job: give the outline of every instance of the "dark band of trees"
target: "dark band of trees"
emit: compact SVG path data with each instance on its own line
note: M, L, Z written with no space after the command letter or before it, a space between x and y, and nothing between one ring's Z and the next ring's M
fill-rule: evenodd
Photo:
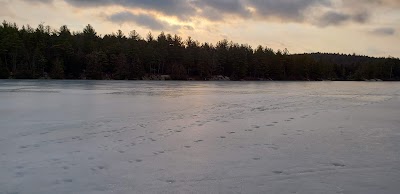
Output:
M15 23L8 23L4 21L0 27L0 78L35 79L41 78L64 79L142 79L157 75L170 75L170 79L181 80L193 79L198 80L209 80L216 76L226 76L233 80L363 80L367 79L400 80L400 60L396 58L378 58L354 55L318 53L304 54L289 54L288 50L278 51L260 46L255 49L248 45L235 43L223 40L214 45L207 43L200 43L190 38L184 40L179 36L162 33L154 37L150 32L144 39L135 31L130 32L127 37L119 29L116 33L99 36L91 25L87 25L82 32L72 32L64 25L58 30L53 30L48 26L40 25L35 29L29 26L18 27Z

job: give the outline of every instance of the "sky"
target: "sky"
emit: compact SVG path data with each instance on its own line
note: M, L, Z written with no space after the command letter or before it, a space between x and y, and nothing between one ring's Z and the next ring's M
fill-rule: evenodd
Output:
M178 34L185 39L189 36L200 42L208 42L214 44L219 41L225 39L242 44L248 44L255 48L259 45L277 50L287 48L290 53L328 52L333 53L359 54L380 57L400 57L400 0L0 0L0 19L10 22L15 22L20 26L29 24L32 28L42 23L56 29L63 25L67 25L72 31L82 31L87 24L91 24L99 35L109 34L121 29L127 36L131 30L135 30L144 37L150 32L154 35L158 35L161 31L172 34Z

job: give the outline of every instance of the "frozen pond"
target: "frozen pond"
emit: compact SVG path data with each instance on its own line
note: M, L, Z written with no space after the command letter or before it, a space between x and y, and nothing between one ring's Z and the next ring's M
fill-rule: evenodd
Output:
M119 193L123 194L138 193L279 193L330 194L345 193L380 194L385 193L396 194L400 192L400 83L392 82L153 82L131 81L27 81L1 80L0 88L0 194L59 194L74 193L97 194Z

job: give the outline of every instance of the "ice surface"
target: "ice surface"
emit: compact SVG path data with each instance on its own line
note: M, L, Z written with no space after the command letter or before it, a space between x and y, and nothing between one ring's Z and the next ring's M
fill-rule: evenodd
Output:
M398 194L400 190L400 83L392 82L156 82L122 81L28 81L2 80L0 86L0 194L16 193L50 194L77 193L94 194L101 193L289 193L329 193Z

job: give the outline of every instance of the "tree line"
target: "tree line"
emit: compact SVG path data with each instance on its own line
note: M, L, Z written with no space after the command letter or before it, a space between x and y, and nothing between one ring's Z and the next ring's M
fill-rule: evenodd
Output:
M291 54L287 49L274 51L270 48L259 46L254 49L250 45L236 43L226 40L220 41L214 45L209 43L200 43L190 37L184 40L178 35L166 34L162 31L157 37L150 33L143 37L133 30L126 36L120 29L115 33L100 36L91 25L87 25L82 32L71 32L66 25L56 29L40 24L35 29L28 25L20 27L16 24L4 21L0 26L0 78L31 79L49 78L54 79L109 79L130 80L145 79L153 76L166 75L175 80L185 80L189 79L202 80L209 80L216 76L230 77L231 80L363 80L367 79L400 80L400 59L391 57L382 58L354 55L319 53Z

